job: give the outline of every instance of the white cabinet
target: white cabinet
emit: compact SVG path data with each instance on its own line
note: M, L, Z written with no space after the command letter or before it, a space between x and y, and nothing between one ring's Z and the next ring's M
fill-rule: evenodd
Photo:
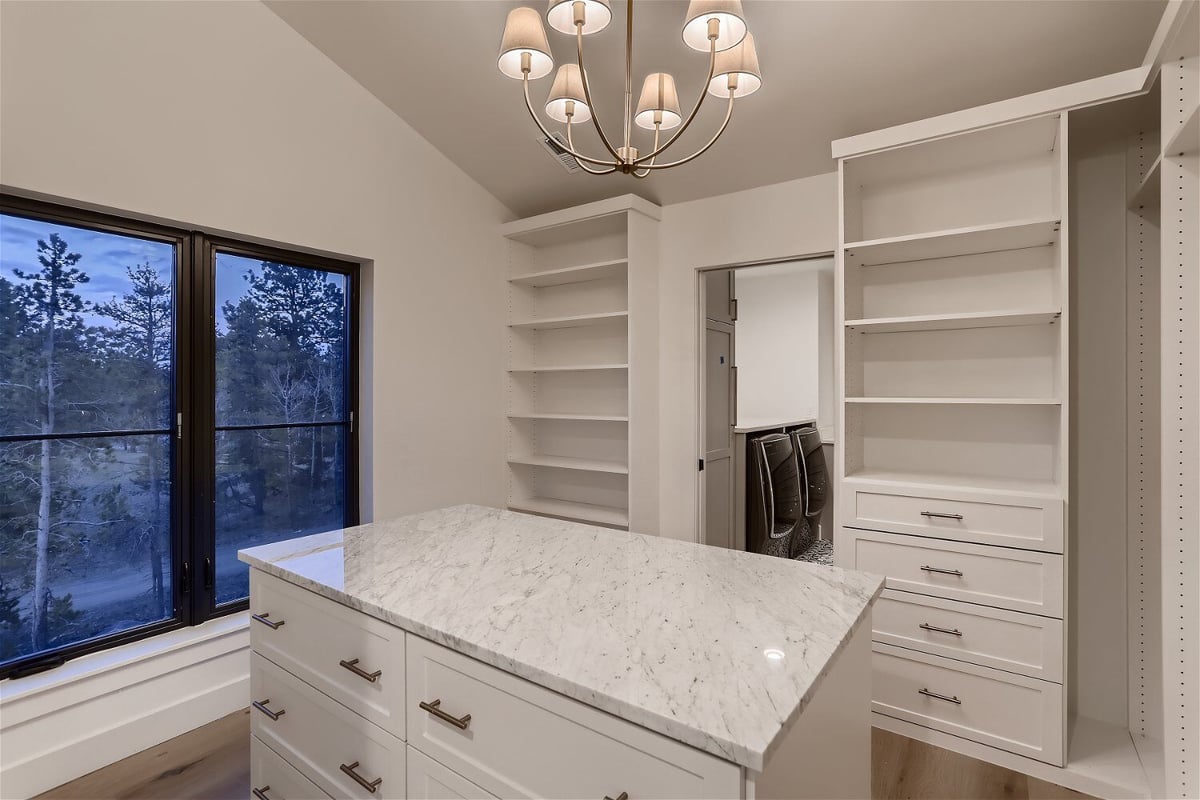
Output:
M660 208L636 197L626 196L506 224L502 229L509 260L508 507L515 510L652 533L658 530L657 447L652 443L657 427L657 230Z
M401 739L405 737L404 678L402 671L385 670L384 665L404 664L404 632L378 620L331 602L311 592L254 571L251 577L251 645L254 650L348 708Z
M254 777L251 789L251 796L257 800L328 800L329 795L322 791L295 768L266 745L256 736L251 735L251 772Z
M886 575L888 590L874 619L875 712L1059 766L1063 765L1066 722L1064 684L1069 449L1067 135L1066 114L1048 115L841 158L841 202L838 265L840 349L835 558L839 565Z
M407 792L410 800L490 800L495 797L463 777L411 746L407 746Z
M374 798L403 800L406 796L404 768L404 743L400 740L297 678L258 653L251 654L252 733L330 795L339 798Z
M409 717L410 744L499 797L615 798L624 793L631 798L734 798L741 792L741 773L737 766L621 720L428 641L410 635L408 653Z
M883 644L875 643L873 657L873 708L878 712L1050 763L1060 763L1064 753L1063 710L1063 690L1061 685Z

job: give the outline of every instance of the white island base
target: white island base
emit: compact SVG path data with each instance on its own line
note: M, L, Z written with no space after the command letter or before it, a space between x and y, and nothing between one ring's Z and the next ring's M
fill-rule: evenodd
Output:
M728 669L727 647L740 648L739 634L754 635L755 624L737 625L738 634L715 630L709 644L693 642L694 668L683 683L693 702L673 716L660 711L679 688L655 685L657 667L674 666L666 653L642 652L653 664L634 664L627 650L599 672L625 678L586 694L582 676L593 674L603 653L581 651L567 644L574 621L555 632L563 647L535 664L530 657L508 663L489 649L486 663L476 657L483 645L446 646L393 623L402 618L414 629L422 624L398 612L386 622L364 586L348 592L342 547L311 541L302 553L312 569L278 558L268 565L266 548L246 552L251 565L253 790L257 800L309 798L368 798L531 797L642 800L649 798L866 798L870 796L870 605L879 590L870 576L836 570L853 601L826 603L816 617L827 626L830 614L842 615L848 629L830 638L827 629L780 638L792 643L773 657L762 655L722 686L708 676ZM464 602L488 609L494 624L510 626L503 634L535 639L554 621L519 631L533 615L507 615L515 603L524 612L537 600L483 592ZM562 589L563 615L592 627L590 640L604 644L614 625L634 618L585 620L570 612L571 590ZM793 707L783 706L774 720L730 712L768 707L785 686L802 689ZM326 584L314 584L315 569L344 574ZM425 562L427 579L445 587L443 572ZM645 617L637 625L674 625L678 619ZM461 603L465 585L446 595L446 604ZM767 569L766 557L735 554ZM787 574L802 582L819 567ZM433 591L425 583L409 587L412 594ZM624 632L633 647L641 629ZM647 641L671 642L670 631ZM835 641L832 657L818 656ZM633 535L601 532L598 537L626 537Z

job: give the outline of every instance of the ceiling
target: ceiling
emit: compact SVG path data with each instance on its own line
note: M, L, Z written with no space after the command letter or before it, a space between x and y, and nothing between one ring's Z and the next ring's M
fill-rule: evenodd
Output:
M522 102L520 82L501 76L495 63L506 14L521 3L503 0L265 0L270 8L517 214L523 216L631 192L658 203L675 203L832 171L831 140L1139 66L1167 0L744 0L745 12L759 52L764 84L758 93L737 101L730 128L711 150L695 162L639 180L620 174L598 177L564 171L541 146ZM707 73L707 55L688 49L679 38L686 0L644 0L635 5L634 94L649 71L674 73L686 115ZM605 31L585 38L585 59L599 118L614 132L622 124L625 2L613 0L614 20ZM708 140L723 116L722 102L709 102L673 149L684 155ZM557 65L574 58L574 39L548 29ZM576 143L598 157L603 151L593 131L585 131ZM543 106L551 77L532 83L534 108ZM542 11L545 0L526 0Z

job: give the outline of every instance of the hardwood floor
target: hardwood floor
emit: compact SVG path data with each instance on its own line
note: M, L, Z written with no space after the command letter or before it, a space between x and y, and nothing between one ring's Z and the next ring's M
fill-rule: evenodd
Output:
M249 709L228 716L45 793L37 800L114 800L160 798L166 800L243 800L250 795L249 734ZM873 730L873 800L1086 800L1089 796L992 765L884 731Z

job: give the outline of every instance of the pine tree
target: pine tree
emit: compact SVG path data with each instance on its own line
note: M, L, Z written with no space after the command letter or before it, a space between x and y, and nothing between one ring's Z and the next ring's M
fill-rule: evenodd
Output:
M147 396L148 401L136 404L143 412L138 418L165 419L169 409L165 378L171 365L173 308L171 286L161 281L156 270L148 263L125 268L131 289L119 299L95 306L96 313L113 319L118 325L113 338L122 353L140 367L134 375L141 378L133 391ZM164 577L164 558L169 552L168 530L161 525L165 488L162 484L161 465L163 443L159 436L151 436L148 448L149 491L152 511L143 526L148 543L153 595L158 615L166 617L170 611ZM129 408L131 398L120 398L119 402Z
M55 432L56 393L60 383L58 358L60 337L78 333L83 328L80 313L84 308L84 301L74 290L77 285L88 282L88 276L75 266L83 256L71 252L66 242L56 233L52 233L48 241L39 239L37 253L41 269L33 272L14 269L14 274L27 283L19 289L24 313L41 338L41 360L38 379L41 418L40 433L47 435ZM49 641L47 612L50 528L52 481L52 449L50 440L44 438L41 443L32 625L34 649L45 649Z

